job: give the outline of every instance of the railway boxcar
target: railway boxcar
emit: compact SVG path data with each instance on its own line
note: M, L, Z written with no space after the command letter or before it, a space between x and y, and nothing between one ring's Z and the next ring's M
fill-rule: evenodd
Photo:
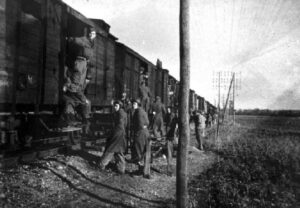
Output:
M55 124L62 95L62 88L66 63L67 50L66 37L73 36L84 36L87 32L87 28L92 27L96 28L97 36L95 43L94 55L90 61L92 66L91 73L93 78L86 92L88 99L90 99L95 110L100 109L104 106L109 104L114 95L115 43L116 38L109 33L109 25L101 20L88 19L78 12L59 0L5 0L1 2L1 19L0 44L2 49L0 55L0 110L2 115L0 125L2 131L14 129L17 125L24 130L26 128L26 133L19 131L18 135L30 134L39 139L46 136L43 131L44 124ZM48 121L40 123L44 119Z
M143 78L149 86L149 82L153 81L148 78L152 76L154 65L132 49L121 43L116 43L116 57L115 61L116 65L115 72L115 78L116 98L121 98L121 93L126 92L128 97L135 98L139 97L139 93L138 88ZM155 94L154 93L150 86L151 94Z
M151 103L156 96L160 96L163 103L168 104L168 78L169 74L167 69L162 69L159 59L156 66L145 58L127 46L123 44L118 42L116 45L116 61L115 78L116 98L120 98L122 93L126 92L128 97L133 98L139 97L138 90L140 84L143 78L149 87L151 95Z
M1 24L3 28L0 42L4 49L1 53L1 68L0 102L2 111L11 112L22 110L38 111L52 109L53 105L58 105L61 94L62 77L65 65L66 48L65 37L70 36L83 36L89 26L95 27L98 35L95 44L96 46L94 55L91 60L93 66L92 71L93 79L88 89L87 95L92 101L94 105L105 105L114 96L113 89L114 79L115 42L116 38L109 34L109 25L101 20L90 20L60 1L54 0L13 0L9 1L1 1L3 5Z

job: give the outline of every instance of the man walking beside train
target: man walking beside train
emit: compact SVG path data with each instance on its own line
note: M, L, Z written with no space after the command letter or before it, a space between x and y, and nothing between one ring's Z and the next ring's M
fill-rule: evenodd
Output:
M126 132L125 132L127 124L127 115L124 110L125 109L121 108L122 104L120 101L115 101L113 105L114 105L113 121L114 125L112 137L107 141L107 143L105 151L99 163L100 169L104 170L111 160L115 157L116 164L118 172L122 174L125 173L126 164L125 159L124 152L125 154L127 144L126 139Z
M63 114L61 118L65 121L65 125L69 126L74 124L75 120L75 116L76 108L80 106L80 113L79 113L82 118L83 123L87 124L90 112L91 105L89 101L84 94L85 87L89 82L91 80L91 76L88 70L88 66L90 58L93 54L94 40L96 37L96 32L94 28L90 28L89 31L88 36L76 37L71 37L67 38L68 45L67 52L67 58L66 62L68 68L64 75L66 80L63 87L63 99L64 105Z
M205 123L206 119L203 111L194 111L193 114L192 119L195 125L195 129L196 139L198 143L198 148L199 150L203 150L203 140L205 136Z
M150 163L151 151L150 134L148 130L149 122L149 120L147 114L144 110L143 108L139 107L141 101L137 100L133 100L132 103L134 111L132 121L132 126L134 134L134 140L131 163L132 162L138 164L139 172L142 171L145 178L150 178ZM144 166L142 170L142 167L142 162L144 162Z

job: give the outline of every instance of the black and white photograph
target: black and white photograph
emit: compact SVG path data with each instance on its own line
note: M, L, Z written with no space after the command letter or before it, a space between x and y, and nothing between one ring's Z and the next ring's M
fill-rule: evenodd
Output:
M300 0L0 0L0 207L7 208L295 208L300 207Z

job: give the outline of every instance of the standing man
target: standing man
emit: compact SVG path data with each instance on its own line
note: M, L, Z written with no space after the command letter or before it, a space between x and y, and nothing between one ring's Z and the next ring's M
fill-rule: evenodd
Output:
M161 101L160 97L158 96L157 96L155 101L152 106L152 112L154 117L153 122L153 127L154 135L156 138L160 138L164 136L165 135L164 124L163 117L166 112L164 104Z
M195 110L193 113L192 120L194 121L195 127L196 139L198 143L198 148L199 150L203 150L203 139L205 135L205 120L206 120L201 110L200 112L199 112Z
M143 174L145 178L150 178L150 160L151 150L150 135L148 130L149 120L146 112L140 107L139 108L140 102L139 100L133 100L132 103L134 111L132 121L132 126L134 134L134 142L132 156L132 161L138 165L140 172L142 169L142 160L144 160L144 163Z
M100 169L104 170L105 168L113 158L114 155L116 161L117 169L121 174L125 173L126 164L124 154L125 153L127 144L126 143L126 134L125 130L127 125L127 115L123 109L121 107L121 102L117 101L115 101L113 105L114 105L114 109L115 111L113 115L113 117L114 127L112 136L107 142L106 148L104 153L100 161Z
M93 54L94 40L96 37L96 32L94 28L89 29L88 37L85 36L81 37L71 37L67 38L68 45L67 56L67 69L65 73L65 77L66 81L63 87L63 99L64 105L63 114L61 118L66 122L66 125L72 125L75 120L75 115L76 109L79 105L82 112L80 112L82 119L83 123L87 124L90 112L91 105L89 100L85 97L84 92L86 86L89 82L91 80L91 76L88 70L88 64L90 59Z

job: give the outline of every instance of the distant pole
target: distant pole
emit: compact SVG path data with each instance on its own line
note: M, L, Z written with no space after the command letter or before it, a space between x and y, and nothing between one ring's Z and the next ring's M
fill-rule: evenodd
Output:
M189 142L190 137L189 122L189 108L188 110L189 102L190 74L190 52L189 45L190 47L189 36L189 0L180 0L180 50L180 78L179 101L179 115L180 119L179 126L179 140L178 147L176 184L176 190L177 208L183 208L188 207L188 200L187 177L187 149Z
M235 78L235 73L232 75L234 76L233 79L233 106L232 104L233 108L233 125L235 125L235 89L236 85Z
M218 72L218 113L217 124L217 128L215 136L215 140L218 142L219 137L219 133L220 119L220 72Z
M234 73L232 76L231 82L230 80L230 85L228 91L228 93L226 98L226 102L225 102L223 111L222 124L224 121L225 115L227 107L228 102L230 97L231 88L233 84L234 77Z

